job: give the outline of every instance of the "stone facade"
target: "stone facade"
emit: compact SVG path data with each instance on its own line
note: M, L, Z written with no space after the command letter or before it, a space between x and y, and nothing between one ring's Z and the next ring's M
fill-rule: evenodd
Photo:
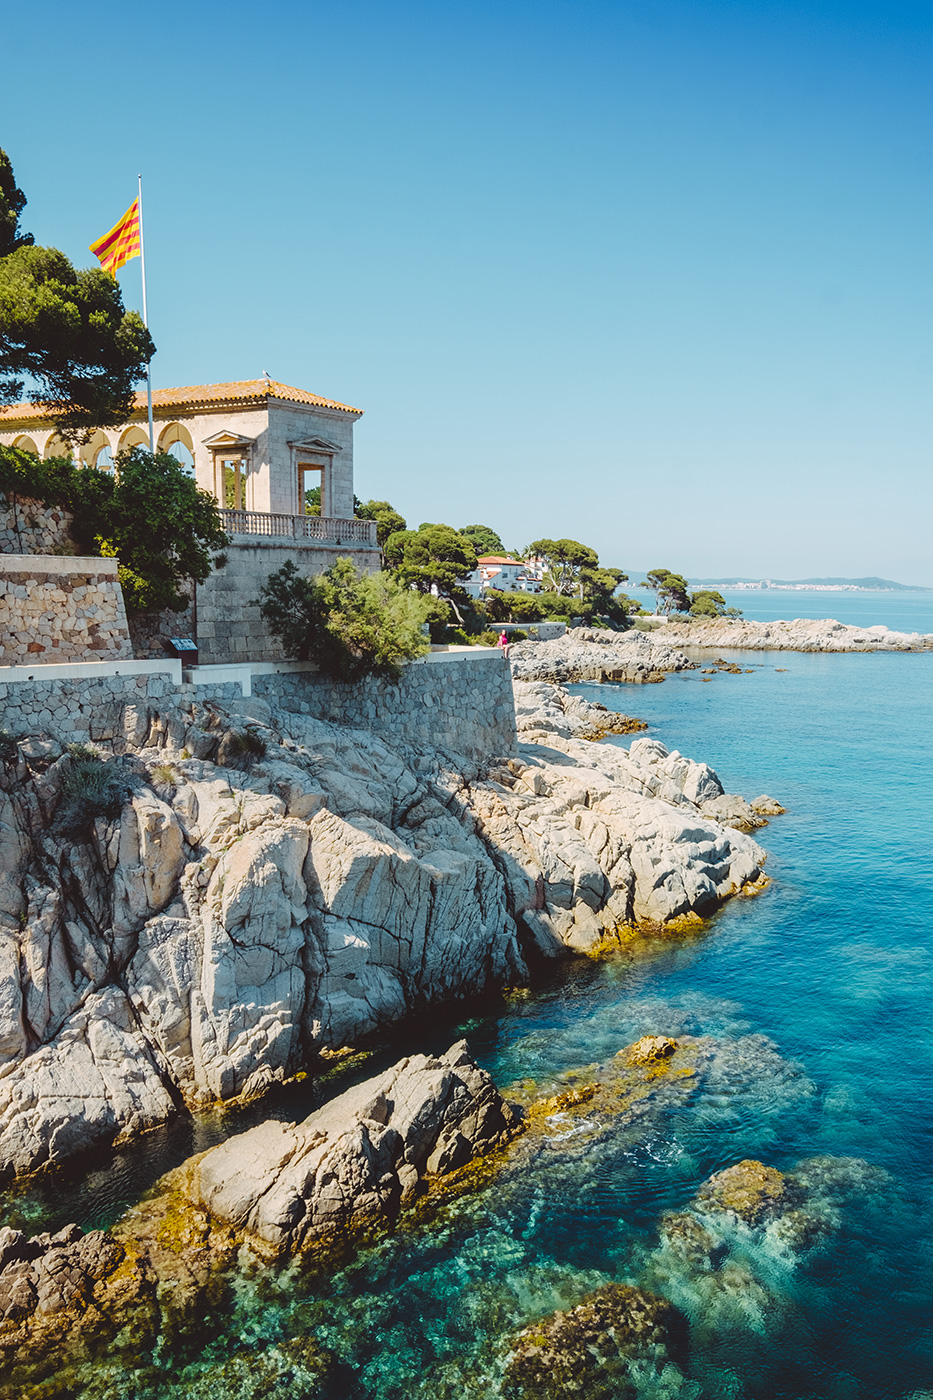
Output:
M122 593L117 576L117 559L4 554L0 556L0 664L14 665L93 660L104 661L133 658Z
M190 460L198 485L216 496L220 505L248 511L294 515L303 513L304 503L299 498L299 467L306 467L317 473L306 484L323 484L323 515L340 518L353 518L353 425L361 410L269 379L157 390L153 395L153 415L157 450L178 450L184 461ZM36 405L26 404L0 408L0 442L48 457L72 455L45 411ZM81 464L107 467L118 452L134 445L148 446L146 396L139 392L130 422L112 429L100 429L78 453ZM238 462L235 500L226 500L224 462Z
M279 569L288 560L295 562L301 574L316 574L329 567L340 557L350 557L362 572L372 567L370 550L350 548L305 547L299 541L238 535L227 553L228 561L224 568L213 571L204 584L198 586L196 596L196 632L200 664L277 661L284 659L283 651L262 620L256 600L271 573Z
M71 536L72 517L69 512L60 507L53 507L25 497L0 498L0 554L45 555L68 555L76 552Z
M314 673L274 674L254 678L254 694L284 709L375 732L403 742L439 747L474 756L507 755L515 752L516 732L510 670L499 655L433 664L415 663L406 668L398 685L372 679L358 686L338 685ZM194 707L212 701L240 701L243 692L236 681L177 685L168 673L0 682L0 727L15 735L43 733L61 742L93 741L121 749L126 737L145 733L154 714L162 716L180 748L186 745Z

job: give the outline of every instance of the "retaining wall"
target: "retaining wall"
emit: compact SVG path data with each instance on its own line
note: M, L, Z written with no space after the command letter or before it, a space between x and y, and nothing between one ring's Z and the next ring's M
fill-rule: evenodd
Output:
M71 536L72 514L61 507L48 506L30 498L11 495L8 499L0 495L0 554L33 554L38 555L75 554L75 547Z
M0 554L0 662L10 665L92 659L107 660L133 657L122 593L117 576L118 560L90 557Z
M371 678L356 685L337 683L316 673L253 675L252 692L286 709L377 733L390 740L442 748L461 754L482 755L511 753L517 744L510 668L501 655L490 653L470 657L455 653L436 653L406 667L398 684Z
M281 646L270 634L254 602L270 574L278 570L288 560L293 560L302 574L315 575L330 567L339 558L351 558L360 571L369 572L379 567L379 550L365 546L332 546L291 539L238 534L233 538L225 567L213 570L207 580L196 588L196 632L200 660L206 664L277 661L283 658Z
M357 686L337 684L308 669L252 675L252 692L273 705L333 722L376 732L388 740L442 748L476 757L511 754L517 745L510 669L499 654L465 656L441 652L407 666L398 685L371 678ZM176 748L188 747L195 756L206 756L211 743L203 747L195 710L206 702L240 701L245 690L240 680L217 677L202 684L180 683L180 662L168 661L157 671L152 662L125 662L125 669L107 665L105 675L88 674L90 667L74 667L74 676L61 676L66 667L0 668L0 727L15 735L44 734L63 742L89 741L120 747L141 745L157 714ZM58 674L42 677L45 669Z

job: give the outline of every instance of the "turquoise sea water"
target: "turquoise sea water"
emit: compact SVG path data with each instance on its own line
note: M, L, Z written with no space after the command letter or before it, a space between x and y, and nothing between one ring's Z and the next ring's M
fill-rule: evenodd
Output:
M445 1046L461 1033L501 1086L532 1077L545 1089L557 1075L607 1059L644 1032L716 1036L719 1058L698 1092L613 1133L517 1155L491 1188L464 1199L431 1225L398 1233L323 1282L298 1277L244 1283L236 1306L207 1328L204 1350L184 1361L165 1355L156 1379L100 1369L89 1375L81 1398L302 1396L345 1400L450 1400L501 1395L502 1349L512 1331L614 1279L665 1289L689 1318L690 1346L668 1366L636 1374L635 1393L655 1400L928 1400L933 1393L933 902L930 863L933 656L925 655L737 655L752 674L703 676L693 671L648 687L578 686L577 692L643 718L668 746L712 763L729 791L777 796L788 810L761 832L773 883L764 895L728 905L701 936L660 943L640 957L566 963L536 990L463 1016L442 1017L417 1036L417 1048ZM840 1170L848 1184L833 1200L834 1228L820 1246L797 1258L761 1239L735 1239L733 1293L725 1300L699 1279L660 1268L657 1229L661 1212L682 1209L708 1174L748 1156L787 1170L801 1159L829 1155L863 1162ZM160 1149L142 1148L56 1204L95 1223L184 1147L167 1138ZM303 1376L285 1357L288 1343L310 1335L337 1355L343 1369L325 1387ZM200 1126L201 1144L226 1127L213 1120Z
M833 618L844 623L860 626L886 625L893 630L928 633L933 632L933 590L839 592L725 589L721 591L728 605L737 607L750 619L766 621L800 618Z

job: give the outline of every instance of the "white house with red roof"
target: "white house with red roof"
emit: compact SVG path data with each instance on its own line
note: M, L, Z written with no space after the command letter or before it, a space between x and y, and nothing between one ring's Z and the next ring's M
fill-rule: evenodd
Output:
M477 598L490 589L506 591L540 592L542 586L540 573L528 562L504 555L486 555L478 557L477 568L470 576L465 585L466 591L472 596Z

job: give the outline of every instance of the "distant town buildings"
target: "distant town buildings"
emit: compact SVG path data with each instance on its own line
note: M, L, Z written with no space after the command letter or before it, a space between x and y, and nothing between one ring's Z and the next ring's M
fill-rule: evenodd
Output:
M543 569L540 561L535 559L520 560L504 555L487 555L478 557L477 568L469 577L464 587L470 596L478 598L490 589L511 592L521 591L531 593L541 592L543 585Z

